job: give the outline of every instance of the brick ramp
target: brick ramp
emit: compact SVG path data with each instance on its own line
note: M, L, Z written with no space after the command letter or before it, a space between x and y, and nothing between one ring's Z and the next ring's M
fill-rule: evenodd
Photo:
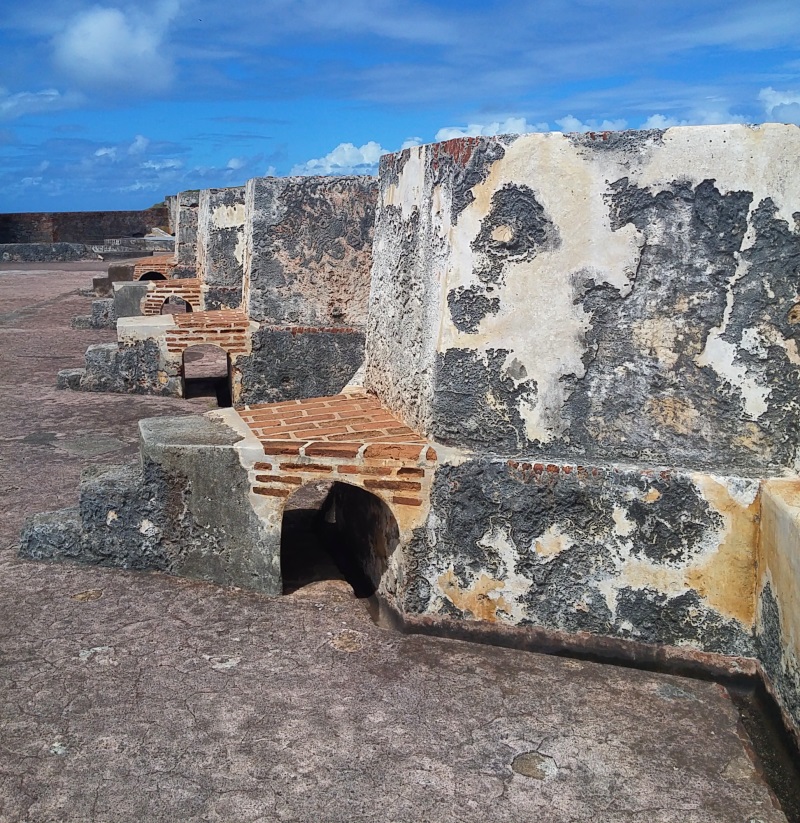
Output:
M427 441L401 422L372 395L359 389L334 396L248 406L238 412L263 447L266 460L257 462L250 471L253 493L270 497L287 498L306 482L324 480L346 482L376 494L391 505L418 507L426 503L437 454Z

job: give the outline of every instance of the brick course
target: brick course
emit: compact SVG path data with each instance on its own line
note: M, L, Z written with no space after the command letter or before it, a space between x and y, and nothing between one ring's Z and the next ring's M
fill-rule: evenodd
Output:
M173 315L176 327L167 330L165 335L167 351L171 353L181 353L190 346L201 344L215 344L232 355L244 354L250 351L250 331L249 322L245 314L239 310L220 310L218 311L202 311Z
M374 396L360 390L327 397L248 406L238 412L262 444L268 462L257 462L250 476L254 493L274 497L288 497L299 485L310 480L337 480L359 486L380 496L388 503L399 506L420 507L427 500L437 453L423 438L396 418Z

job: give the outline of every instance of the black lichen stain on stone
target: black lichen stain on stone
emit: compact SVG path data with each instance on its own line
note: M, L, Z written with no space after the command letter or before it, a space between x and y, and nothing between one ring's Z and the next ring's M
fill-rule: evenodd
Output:
M86 371L81 383L81 389L91 391L107 391L140 394L173 395L179 394L179 384L175 379L163 384L159 378L160 349L157 340L150 338L123 345L108 344L90 347L86 353Z
M536 396L536 382L531 378L517 383L502 370L509 352L503 349L491 349L482 354L473 350L456 348L436 354L433 407L433 434L441 443L471 447L480 447L488 445L502 453L514 453L528 445L524 422L520 414L519 407L521 400Z
M399 178L403 169L410 158L411 150L409 147L398 152L382 155L379 160L379 176L380 186L383 191L390 186L396 186L399 182Z
M570 421L568 451L592 458L632 459L711 468L725 461L729 468L786 463L793 447L784 433L797 416L797 404L781 400L790 392L798 393L798 369L779 346L769 345L767 355L748 355L743 344L748 329L783 322L797 295L795 272L800 253L800 239L762 203L754 215L755 244L741 254L750 267L743 275L738 265L753 194L745 191L719 192L712 179L695 186L679 181L656 193L637 187L624 178L611 185L608 200L612 229L634 224L644 240L631 290L626 296L607 284L577 289L577 298L592 319L586 338L585 376L571 379L564 415ZM749 420L740 390L727 383L712 367L697 364L711 331L727 322L724 338L736 346L737 365L745 364L758 383L770 387L769 410L757 420ZM726 320L728 293L732 289L733 309Z
M241 288L243 279L243 271L242 264L235 258L235 250L239 242L239 237L242 229L237 227L227 227L220 229L214 229L210 239L207 255L207 264L203 279L205 285L218 287Z
M517 185L508 183L493 194L490 213L482 221L480 231L472 243L472 250L482 255L483 261L478 267L476 274L483 283L498 284L502 282L502 267L504 263L531 261L541 250L553 250L561 244L558 231L537 199L534 191L525 185Z
M800 672L797 668L790 670L786 658L786 640L781 629L780 608L770 585L768 582L760 594L760 615L761 619L757 638L758 654L769 680L780 697L786 710L796 723L800 724Z
M363 362L365 333L353 331L320 332L300 332L262 327L252 335L252 354L236 358L236 369L240 376L242 392L238 402L245 404L328 396L339 393L351 379Z
M755 653L752 634L743 630L741 625L705 607L696 592L691 591L672 597L652 589L623 587L617 594L616 620L615 633L619 636L645 642L675 645L687 642L695 644L707 652L731 655L751 656Z
M468 207L474 200L472 189L486 180L494 163L504 157L505 153L504 141L488 137L465 138L469 146L469 156L465 163L459 162L446 150L447 144L436 144L428 150L428 171L431 181L431 188L441 184L449 185L451 193L451 219L455 223L462 211Z
M664 129L648 129L633 131L594 131L583 133L570 133L566 135L570 142L581 148L597 151L602 151L633 155L639 155L655 144L663 144Z
M235 309L240 308L242 304L242 287L219 287L209 286L205 294L205 310Z
M447 298L448 305L453 323L461 332L476 334L481 321L489 314L495 314L499 311L500 305L499 297L488 298L474 286L469 288L461 287L449 291Z
M692 592L674 597L660 593L623 588L614 614L598 586L618 574L620 559L629 553L628 543L645 545L652 537L635 523L633 532L621 539L613 515L633 495L644 495L653 487L661 488L661 496L649 503L653 518L659 518L669 528L697 542L684 551L689 557L707 533L716 533L717 521L698 502L690 519L693 525L688 529L677 497L682 489L688 492L689 481L673 479L674 496L654 478L635 471L609 470L534 471L534 466L480 458L457 465L439 465L432 485L429 527L415 535L413 575L424 575L432 584L451 567L461 588L468 590L483 573L502 582L512 573L527 579L531 587L516 600L525 609L521 624L573 632L584 631L602 635L674 644L686 639L706 650L734 654L752 654L751 632L708 607ZM431 603L444 615L457 608L442 594ZM508 569L508 548L501 552L491 544L507 542L515 558Z
M656 502L648 502L641 498L632 500L628 505L627 518L637 526L632 535L632 554L643 555L656 563L683 564L688 562L702 550L702 540L704 535L723 526L723 518L702 498L694 484L686 477L677 476L666 479L654 479L645 485L648 490L654 490L660 495Z

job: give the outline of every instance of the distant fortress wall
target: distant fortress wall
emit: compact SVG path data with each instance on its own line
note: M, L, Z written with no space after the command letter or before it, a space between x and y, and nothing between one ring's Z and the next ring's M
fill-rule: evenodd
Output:
M95 244L102 243L107 238L142 236L156 227L170 229L170 216L167 206L155 206L147 210L50 213L16 213L0 214L0 244L37 243L74 243Z

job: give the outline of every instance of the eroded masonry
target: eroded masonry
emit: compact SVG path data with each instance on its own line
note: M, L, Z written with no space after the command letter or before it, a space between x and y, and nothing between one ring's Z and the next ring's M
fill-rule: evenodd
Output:
M409 625L486 624L572 648L601 648L635 660L684 659L724 671L762 672L791 729L800 730L800 242L800 127L770 125L697 127L596 135L536 135L465 138L383 157L379 178L257 178L241 188L178 195L176 256L120 267L97 285L107 293L96 314L116 322L119 342L89 349L85 369L61 373L61 384L75 389L184 394L211 380L224 407L203 416L141 421L141 462L84 477L79 507L34 518L23 535L24 555L166 571L279 595L282 591L281 538L287 504L312 483L328 492L320 516L384 606Z

